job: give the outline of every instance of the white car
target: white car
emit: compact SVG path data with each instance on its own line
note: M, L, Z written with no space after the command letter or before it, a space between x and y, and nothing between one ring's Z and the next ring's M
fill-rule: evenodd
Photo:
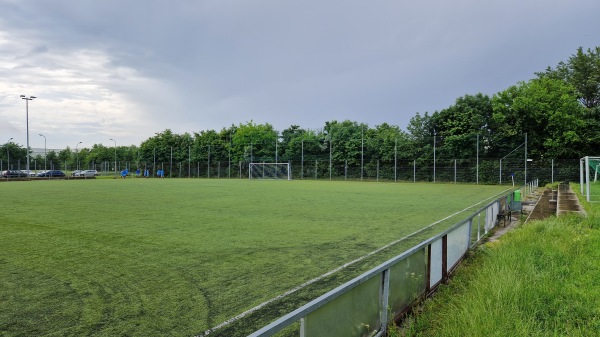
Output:
M93 177L98 176L98 174L97 170L83 170L78 173L78 176L87 177Z
M27 171L29 170L22 170L20 171L26 174L31 177L35 177L37 175L36 172L35 172L31 170Z

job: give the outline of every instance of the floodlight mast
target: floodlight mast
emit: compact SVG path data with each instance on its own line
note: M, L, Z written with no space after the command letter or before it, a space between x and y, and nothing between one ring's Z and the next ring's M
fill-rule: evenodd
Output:
M9 149L8 144L13 140L12 136L9 140L8 138L6 149L7 149L7 171L10 171L10 160ZM8 177L11 175L9 174L6 176Z
M24 95L20 95L20 98L26 101L26 137L27 145L26 143L27 149L27 171L29 176L30 166L30 152L29 141L29 137L28 108L28 102L38 97L32 96L27 97Z
M500 159L500 177L500 186L502 183L502 160L504 159L521 147L525 145L525 143L523 143L517 147L510 152L506 155Z
M116 152L116 140L115 140L111 138L110 140L114 142L114 167L115 179L117 176L117 162L116 157L117 159Z
M78 148L77 150L78 145L82 143L81 141L79 142L78 142L75 148L76 152L76 169L79 170L78 152Z
M44 162L44 170L47 170L46 166L47 164L46 160L47 156L47 155L46 138L47 137L42 134L40 134L38 135L44 137L44 155L45 153Z

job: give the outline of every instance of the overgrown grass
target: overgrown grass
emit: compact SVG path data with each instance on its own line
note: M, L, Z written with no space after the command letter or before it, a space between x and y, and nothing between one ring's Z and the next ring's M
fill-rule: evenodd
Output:
M588 217L584 218L574 215L564 216L528 223L504 236L499 242L485 244L470 258L463 263L447 286L442 286L432 299L425 302L418 314L407 319L402 327L394 329L392 336L600 336L600 221L600 204L586 204Z
M197 334L302 283L423 227L501 190L498 186L426 184L392 184L296 181L200 180L194 179L107 179L101 180L1 182L2 210L0 218L0 334L8 336L34 335L65 336L143 336L154 335L187 336ZM407 248L399 246L348 269L296 297L273 306L267 313L215 335L244 335L288 310ZM451 219L436 229L440 230L455 220Z

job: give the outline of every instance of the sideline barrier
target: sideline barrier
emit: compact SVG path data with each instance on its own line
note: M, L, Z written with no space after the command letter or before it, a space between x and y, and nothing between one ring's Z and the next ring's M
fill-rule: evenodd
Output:
M458 265L470 248L478 244L492 228L498 224L498 214L507 210L514 199L514 192L511 192L482 207L466 219L459 222L447 230L424 241L365 273L328 292L249 335L249 337L262 337L271 336L300 320L300 337L328 336L332 337L365 336L384 336L389 322L402 316L418 301L435 290L439 285L447 280L450 274ZM526 195L533 192L539 182L535 180L522 187Z

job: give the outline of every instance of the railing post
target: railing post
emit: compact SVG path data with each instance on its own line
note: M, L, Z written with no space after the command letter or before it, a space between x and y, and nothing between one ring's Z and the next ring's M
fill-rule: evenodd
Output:
M442 237L442 282L446 282L448 280L447 261L448 260L447 255L448 257L447 251L448 249L447 234Z
M469 226L468 224L469 229L468 231L469 235L468 242L468 249L471 249L472 247L471 237L472 235L472 230L473 218L471 218L468 220Z
M427 260L426 271L426 275L425 280L426 278L426 284L425 293L428 294L431 290L431 270L432 260L431 256L432 252L432 243L427 244Z
M382 276L382 283L381 306L381 316L380 314L381 320L380 335L385 336L387 330L388 316L389 294L390 270L389 268L383 271Z

